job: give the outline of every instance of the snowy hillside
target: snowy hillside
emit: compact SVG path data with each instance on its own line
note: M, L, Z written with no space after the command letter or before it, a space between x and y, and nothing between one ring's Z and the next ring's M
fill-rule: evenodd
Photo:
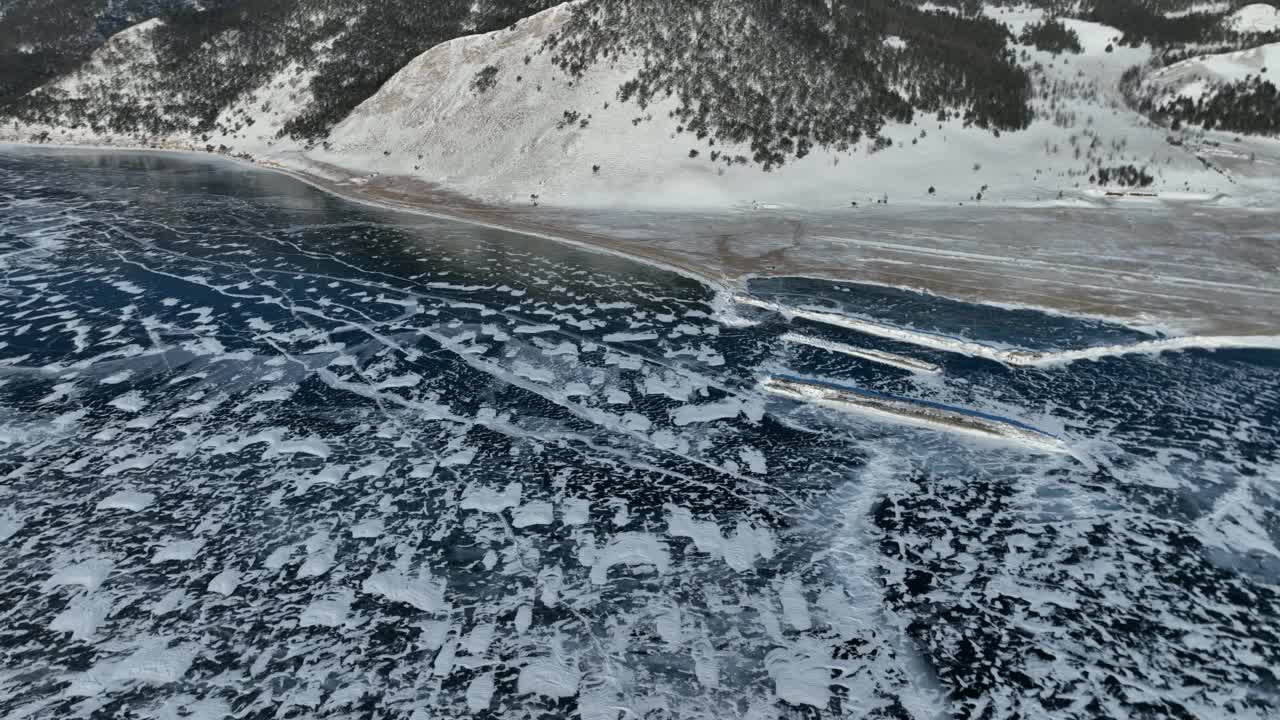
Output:
M172 140L189 133L254 141L259 132L243 132L257 115L271 110L239 108L257 93L272 95L306 89L301 111L277 128L290 138L319 139L412 58L442 42L471 33L495 30L554 4L554 0L491 0L475 3L426 3L412 0L210 0L193 7L181 0L127 0L131 4L151 8L140 17L158 20L148 51L155 57L125 57L83 94L68 98L26 90L71 73L83 65L94 68L93 42L79 55L61 48L81 37L68 25L65 38L58 32L70 16L104 0L20 0L47 4L0 24L0 116L23 123L73 129L79 126L119 135L161 136ZM145 95L112 92L119 83L134 84L133 71L150 65ZM24 58L20 63L5 56L8 46Z
M73 70L84 62L111 37L123 30L164 13L173 13L214 4L224 0L0 0L0 108L36 88Z
M1280 43L1272 43L1248 50L1203 56L1179 62L1166 67L1153 74L1147 79L1148 83L1171 89L1178 95L1195 98L1202 97L1216 85L1241 82L1251 77L1269 75L1272 68L1276 69L1276 75L1280 77Z
M1173 202L1192 200L1254 205L1270 203L1279 190L1269 163L1235 169L1208 157L1203 144L1171 135L1172 122L1268 135L1265 87L1250 88L1243 100L1215 91L1212 123L1199 107L1168 110L1154 100L1199 97L1277 64L1273 46L1192 59L1159 69L1171 46L1146 43L1129 16L1116 16L1117 27L1028 8L985 7L983 16L961 17L947 7L878 0L856 10L833 4L784 17L769 2L708 2L702 11L674 0L655 1L647 14L634 14L627 0L579 0L534 13L548 0L507 0L419 12L409 1L352 4L350 16L330 17L322 0L279 0L279 28L271 29L249 14L216 10L143 23L114 36L81 67L8 106L0 140L181 148L230 154L315 173L321 164L344 169L350 177L401 176L491 202L517 205L849 208L879 203L922 206L1063 204L1132 201L1131 191ZM1262 9L1168 3L1171 21L1221 29L1226 21L1261 27ZM1276 161L1280 150L1250 140L1234 156ZM1138 66L1148 67L1138 98L1124 92Z
M1273 80L1280 65L1280 43L1271 43L1246 50L1197 56L1164 67L1144 78L1140 88L1140 107L1176 130L1184 126L1280 138L1280 91ZM1265 148L1264 153L1273 154L1273 148Z
M153 36L160 23L152 19L127 28L114 35L82 65L74 71L36 90L33 95L82 100L97 92L117 94L140 100L145 98L147 84L157 70Z
M154 18L119 32L93 53L89 60L75 71L31 93L54 107L72 108L95 105L100 109L91 123L68 113L55 115L51 122L33 123L23 128L19 135L45 137L51 141L80 144L141 145L201 150L218 150L253 155L270 153L283 126L305 109L311 98L309 84L316 71L293 62L270 76L261 86L250 88L231 101L218 115L212 130L200 131L181 115L168 109L184 98L167 96L161 86L164 80L155 49L156 35L163 24ZM280 148L296 147L286 142Z
M643 118L666 118L670 103L643 111L616 100L617 89L637 64L626 56L611 65L592 68L581 78L572 81L540 50L547 37L562 26L570 9L564 5L527 19L512 30L463 38L438 46L414 60L332 132L329 152L317 151L312 156L356 170L411 175L492 200L527 201L535 195L552 202L626 203L642 196L655 203L731 202L715 165L689 156L694 144L675 138L674 124ZM480 87L481 72L487 67L497 68L490 88ZM755 178L760 171L734 169L735 178Z
M767 204L832 207L880 202L920 204L1069 202L1103 192L1088 180L1097 168L1132 164L1148 168L1155 181L1151 190L1210 197L1233 192L1229 182L1182 149L1167 144L1166 132L1125 107L1116 87L1124 70L1149 59L1146 48L1110 48L1118 32L1090 22L1066 21L1080 36L1083 54L1058 57L1028 47L1026 65L1035 68L1037 118L1026 131L996 134L953 119L941 121L919 114L911 124L890 124L883 133L893 144L874 153L870 141L843 152L823 147L768 173L755 166L723 166L709 161L710 154L750 153L747 147L709 143L680 132L674 97L644 108L617 99L618 88L633 74L641 60L624 54L590 67L579 78L571 79L540 49L546 37L562 28L569 12L563 6L525 20L511 30L459 39L434 48L407 66L333 131L328 151L315 151L313 157L357 171L411 176L492 201L581 205L663 205L708 206ZM1037 11L993 12L1017 33L1021 26L1043 16Z
M1229 28L1239 33L1266 33L1280 30L1280 10L1273 5L1262 3L1255 3L1241 8L1231 15L1227 23Z

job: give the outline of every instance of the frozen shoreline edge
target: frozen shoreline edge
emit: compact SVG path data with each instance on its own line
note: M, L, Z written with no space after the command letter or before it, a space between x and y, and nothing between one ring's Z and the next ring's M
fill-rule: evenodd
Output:
M691 265L610 245L603 236L592 241L587 233L565 228L558 232L476 217L464 211L453 211L440 204L422 200L413 204L396 202L362 194L359 187L338 187L348 179L333 179L273 160L267 162L189 148L168 148L144 146L46 142L36 143L0 138L0 150L9 147L54 150L82 150L123 154L136 153L166 154L184 158L226 162L243 168L281 174L319 191L349 202L388 212L397 212L455 222L556 242L578 249L641 263L699 282L713 291L717 297L714 305L731 304L745 295L745 284L752 279L776 277L810 277L792 272L769 273L756 271L720 277ZM1175 331L1168 337L1156 340L1155 344L1177 343L1179 348L1280 348L1280 335L1235 335L1205 336L1179 334ZM1147 332L1151 328L1130 318L1080 313L1053 307L1018 303L1022 307L1058 316L1100 320ZM856 284L867 284L950 297L929 288L871 282L865 283L835 273L825 279ZM971 298L954 298L963 302L992 307L1006 307L1004 302ZM1010 364L1048 365L1056 361L1015 362ZM1198 345L1193 342L1199 338L1211 344ZM354 177L352 171L334 167ZM502 206L492 206L493 210L502 211Z
M389 212L398 212L454 222L562 243L579 249L638 262L683 276L709 286L715 291L726 291L729 284L693 269L596 243L589 242L563 235L480 219L463 213L449 212L442 208L425 203L418 205L401 204L344 191L332 185L335 181L272 161L270 164L221 154L190 149L132 146L18 142L0 139L0 151L7 146L37 149L68 150L85 150L123 154L138 153L165 154L194 159L220 161L248 169L285 175L311 188L348 202Z

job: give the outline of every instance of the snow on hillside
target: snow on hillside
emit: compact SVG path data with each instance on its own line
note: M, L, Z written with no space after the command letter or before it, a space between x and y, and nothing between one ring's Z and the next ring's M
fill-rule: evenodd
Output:
M1169 95L1197 99L1211 93L1217 85L1241 82L1250 76L1280 75L1280 43L1272 43L1247 50L1196 57L1169 65L1150 75L1146 80L1148 86L1162 89Z
M1241 33L1264 33L1280 30L1280 9L1265 3L1256 3L1242 7L1230 16L1226 21L1228 28Z
M182 133L166 136L118 132L111 129L109 122L100 128L76 127L65 121L56 125L34 125L20 128L16 133L5 132L10 139L23 140L46 131L52 141L71 144L144 145L199 150L224 146L236 154L265 155L277 150L298 148L296 142L277 140L276 135L286 122L304 109L311 98L310 84L319 62L304 67L295 62L288 65L261 86L241 96L219 114L216 122L228 132ZM152 36L162 21L153 18L115 34L77 70L33 92L131 111L138 105L162 105L166 101L152 88L158 71ZM111 97L110 105L102 101Z
M308 104L313 68L292 64L224 110L218 119L227 132L160 136L113 132L108 128L29 126L0 128L0 139L27 140L46 131L51 142L217 150L317 173L315 161L341 167L357 175L405 175L490 202L588 207L752 207L843 208L880 202L911 205L1092 203L1107 190L1089 180L1098 166L1135 165L1155 178L1151 190L1166 199L1231 198L1231 203L1260 204L1275 196L1275 178L1261 177L1245 183L1206 167L1188 148L1167 143L1167 131L1129 109L1117 86L1125 69L1148 62L1151 50L1117 45L1118 30L1094 23L1064 20L1080 37L1084 53L1058 55L1018 47L1036 82L1036 119L1026 131L999 134L918 113L913 123L885 126L893 147L872 154L866 142L846 153L820 149L769 173L753 165L727 167L709 160L710 151L751 156L749 148L709 144L677 131L674 97L643 108L617 100L618 89L641 66L638 58L616 54L573 80L555 65L543 42L565 24L571 5L562 5L520 21L511 28L447 41L418 56L335 128L328 143L305 151L297 142L275 138L280 128ZM147 87L156 63L150 44L155 21L125 30L101 48L81 70L41 90L89 99L106 91L147 103L160 101ZM1238 53L1205 66L1223 75L1267 62L1280 67L1267 50ZM987 8L1017 35L1026 24L1044 18L1039 10Z
M846 153L818 150L767 174L754 165L722 168L706 160L707 144L676 132L673 98L644 109L616 100L617 89L639 65L637 60L624 55L593 67L572 83L540 49L545 38L563 25L568 9L561 6L524 20L513 29L463 38L440 45L415 59L335 129L328 149L311 153L314 158L359 172L408 175L490 201L595 206L760 206L841 207L880 201L920 204L1069 202L1101 191L1088 183L1087 159L1074 148L1080 142L1107 165L1133 164L1149 168L1159 190L1213 196L1232 192L1228 179L1205 170L1194 156L1166 142L1166 132L1125 107L1117 87L1122 71L1149 59L1149 49L1118 47L1106 52L1120 32L1094 23L1067 21L1081 36L1084 54L1057 57L1028 48L1032 61L1043 65L1042 85L1058 88L1042 97L1040 118L1026 131L1000 134L919 114L912 124L885 127L895 146L871 155L864 145ZM1021 25L1041 18L1038 11L992 11L1018 33ZM744 152L742 148L719 146L721 152Z
M152 76L156 62L152 36L161 23L158 19L151 19L125 29L114 35L92 54L89 60L74 71L36 90L34 94L56 95L71 98L86 98L97 93L112 92L135 97L146 97L146 84Z
M1218 0L1213 2L1196 3L1181 9L1165 11L1162 15L1169 18L1175 18L1184 17L1195 14L1208 13L1220 13L1229 11L1231 8L1231 3L1224 0Z
M277 73L260 87L246 94L220 113L217 124L233 129L229 134L212 137L211 141L256 155L267 154L279 141L276 136L286 123L306 108L312 96L310 84L320 63L313 63L309 68L293 62ZM286 139L283 146L289 147L294 144Z

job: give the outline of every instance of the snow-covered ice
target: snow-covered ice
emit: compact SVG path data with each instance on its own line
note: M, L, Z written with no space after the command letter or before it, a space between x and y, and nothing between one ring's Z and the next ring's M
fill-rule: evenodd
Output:
M350 718L371 705L400 717L716 718L1025 716L1073 718L1077 698L1106 698L1114 713L1266 718L1265 669L1280 660L1264 632L1277 623L1276 464L1280 393L1276 348L1265 343L1154 335L1097 317L1042 313L1017 301L980 305L892 287L800 277L759 277L724 285L544 239L343 203L283 176L170 158L51 153L46 161L0 156L0 283L0 369L0 655L23 673L0 671L0 717L228 717L236 714ZM1048 454L767 393L760 380L787 375L854 387L1050 433L1072 452ZM929 221L883 218L854 231L809 226L822 241L926 264L976 263L974 241L939 236ZM1236 263L1235 234L1222 232L1220 264L1165 271L1160 292L1189 294L1209 283L1247 309L1268 287ZM1035 252L1001 272L1092 274L1082 248L1063 246L1056 266ZM55 239L34 247L26 239L40 227ZM1095 219L1101 244L1124 247ZM732 305L736 293L765 305Z

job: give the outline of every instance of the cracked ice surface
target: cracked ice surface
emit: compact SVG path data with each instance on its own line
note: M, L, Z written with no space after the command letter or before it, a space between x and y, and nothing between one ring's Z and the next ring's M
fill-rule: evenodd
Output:
M724 323L714 291L662 270L491 230L359 209L277 176L148 156L58 156L40 161L0 158L0 683L0 715L7 717L454 717L709 718L1173 715L1265 716L1276 710L1278 650L1280 354L1264 351L1180 352L1040 368L1010 368L813 325L806 333L931 361L944 372L925 376L779 340L792 326L766 314ZM1046 456L765 397L757 376L785 369L996 413L1061 434L1074 454ZM978 339L991 326L1022 346L1102 344L1130 331L1062 318L1029 324L1030 315L916 297ZM786 294L884 315L903 302L888 291L792 280Z

